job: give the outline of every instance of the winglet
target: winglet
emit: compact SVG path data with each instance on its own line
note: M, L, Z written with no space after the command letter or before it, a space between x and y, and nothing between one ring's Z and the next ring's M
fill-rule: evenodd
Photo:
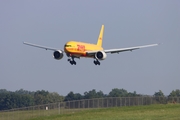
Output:
M104 25L102 25L99 35L97 43L98 46L102 46L103 37L104 29Z

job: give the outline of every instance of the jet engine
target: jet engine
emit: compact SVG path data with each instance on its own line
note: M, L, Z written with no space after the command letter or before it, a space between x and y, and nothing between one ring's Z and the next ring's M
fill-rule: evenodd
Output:
M63 58L63 51L59 50L55 51L54 51L53 55L54 59L59 60Z
M95 58L99 60L104 60L107 56L107 54L103 51L99 51L95 54Z

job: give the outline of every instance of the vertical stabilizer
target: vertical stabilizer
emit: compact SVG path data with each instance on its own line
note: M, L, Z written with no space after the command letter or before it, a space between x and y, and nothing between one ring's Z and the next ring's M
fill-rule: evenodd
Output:
M103 37L104 29L104 25L102 25L99 35L97 43L98 46L102 46Z

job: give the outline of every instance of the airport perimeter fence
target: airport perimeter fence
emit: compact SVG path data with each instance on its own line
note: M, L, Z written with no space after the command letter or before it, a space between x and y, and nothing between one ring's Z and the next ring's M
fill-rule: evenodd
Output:
M108 98L110 97L105 98L87 99L71 101L61 102L47 104L34 106L29 107L19 108L4 111L0 111L0 120L27 120L31 118L34 118L42 116L48 116L53 115L64 114L73 113L88 109L103 108L115 107L130 106L150 105L153 104L161 104L174 103L172 104L180 103L180 97L152 97L146 96L148 97L118 97Z

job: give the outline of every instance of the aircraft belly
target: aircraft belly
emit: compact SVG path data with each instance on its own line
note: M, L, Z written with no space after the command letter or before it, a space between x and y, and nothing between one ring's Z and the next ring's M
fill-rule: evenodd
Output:
M77 57L83 57L90 58L94 58L94 56L92 55L87 55L86 52L68 52L66 53L68 57L74 56Z

